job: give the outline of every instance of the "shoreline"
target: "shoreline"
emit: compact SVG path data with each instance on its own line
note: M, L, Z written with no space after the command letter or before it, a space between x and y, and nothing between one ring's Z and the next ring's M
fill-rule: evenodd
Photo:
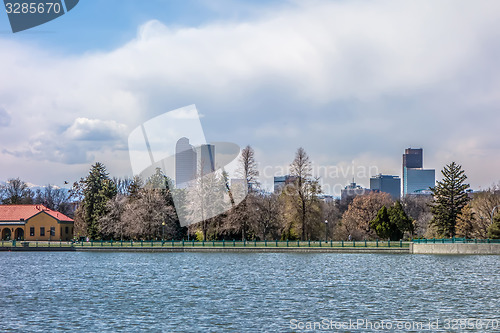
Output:
M62 246L18 247L0 246L0 252L109 252L122 252L177 253L185 252L200 253L354 253L387 254L442 255L500 255L500 243L410 243L408 247L347 247L299 247L295 246L281 247L267 247L259 246L255 247L243 246L209 246L205 247L199 246L128 246Z
M0 252L92 252L136 252L165 253L197 252L200 253L289 253L368 253L391 254L410 254L409 248L381 248L359 247L329 248L325 247L321 248L291 247L276 248L270 247L182 247L105 247L31 247L27 248L19 247L0 247Z

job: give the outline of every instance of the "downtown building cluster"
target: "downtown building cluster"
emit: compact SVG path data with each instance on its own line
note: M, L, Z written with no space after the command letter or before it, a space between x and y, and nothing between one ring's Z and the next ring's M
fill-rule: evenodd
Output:
M382 192L390 194L393 199L396 200L409 195L431 195L430 189L435 186L435 169L425 169L423 166L423 148L413 149L408 147L402 157L402 183L400 177L395 175L386 175L380 174L370 178L370 188L364 188L358 185L353 181L342 190L341 195L341 199L347 199L354 196L371 192Z
M354 179L346 186L341 191L341 199L348 199L356 196L373 192L382 192L390 194L393 200L397 200L408 195L431 195L430 188L435 187L435 169L425 169L423 166L423 149L406 148L402 158L402 178L397 175L390 175L378 174L370 178L370 188L365 188L357 184ZM286 184L294 181L294 177L289 174L284 176L278 176L274 177L274 192L279 193Z

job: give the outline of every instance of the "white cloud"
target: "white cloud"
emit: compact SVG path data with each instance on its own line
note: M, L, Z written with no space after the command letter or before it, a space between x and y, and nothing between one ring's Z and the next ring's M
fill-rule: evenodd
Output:
M127 138L127 126L112 120L104 121L97 119L77 118L74 122L63 134L71 140L84 141L110 141Z
M77 118L70 127L66 129L63 133L56 133L52 131L40 132L28 137L28 141L14 149L5 148L2 153L22 158L38 161L49 161L64 164L73 164L92 163L96 154L102 151L117 150L124 150L126 148L123 142L127 136L126 126L113 121L104 121L96 119Z
M206 116L203 120L208 141L237 141L240 145L251 144L259 148L262 164L283 165L282 156L288 154L291 160L297 146L304 146L312 158L331 165L346 163L368 154L390 170L399 170L400 156L406 146L424 146L427 166L439 169L451 158L470 159L470 174L477 185L496 181L494 171L486 174L481 171L481 164L498 165L497 148L485 148L482 144L496 141L496 124L500 119L500 71L497 63L500 49L497 33L500 29L500 3L496 1L372 1L356 0L347 2L303 1L262 14L259 18L243 22L219 22L198 27L171 28L157 21L150 21L139 27L137 37L116 50L68 57L33 47L0 39L0 49L9 51L0 53L0 71L5 80L0 81L0 100L11 115L10 125L0 132L1 152L17 152L17 158L51 160L61 163L87 163L98 157L106 159L107 153L121 151L126 145L126 131L164 112L195 103ZM129 161L110 161L121 175L130 171ZM475 151L473 157L463 153L462 142Z

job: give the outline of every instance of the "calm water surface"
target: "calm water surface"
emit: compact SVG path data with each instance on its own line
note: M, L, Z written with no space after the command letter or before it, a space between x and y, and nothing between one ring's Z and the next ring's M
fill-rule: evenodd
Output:
M439 320L439 331L456 332L460 330L444 329L445 320L467 318L500 320L500 256L433 256L365 254L274 254L212 253L18 253L1 252L0 257L0 331L36 332L40 331L127 332L280 332L301 331L297 325L328 320L332 326L322 327L331 331L367 332L372 330L364 328L335 329L332 323L364 320L373 324L382 320L424 322ZM499 331L490 328L470 331ZM422 330L406 328L405 332Z

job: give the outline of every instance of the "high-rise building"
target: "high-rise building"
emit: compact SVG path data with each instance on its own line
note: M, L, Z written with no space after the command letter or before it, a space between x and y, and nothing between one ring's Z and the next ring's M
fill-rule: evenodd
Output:
M175 176L176 188L185 188L188 186L188 182L196 178L197 162L197 154L193 146L189 142L188 138L183 137L177 141L176 145L175 166Z
M390 194L393 199L396 200L400 199L401 191L401 180L399 176L385 175L380 174L370 178L370 190L377 190L380 192L384 192Z
M202 176L206 175L215 171L215 145L209 144L202 144L200 147L200 155L199 153L200 161L200 172L201 176Z
M342 190L341 191L341 199L342 201L353 198L359 195L370 194L368 193L374 192L378 192L378 190L373 190L365 188L355 183L354 178L353 181Z
M404 180L403 189L404 195L415 194L430 194L430 188L433 188L435 185L435 170L433 169L404 168Z
M411 168L423 168L423 149L421 148L417 149L409 148L405 150L405 154L403 154L403 169L404 167Z
M429 194L429 188L433 188L435 185L435 169L423 169L423 148L416 149L408 148L403 155L403 168L402 172L403 182L402 190L404 196L411 194Z

